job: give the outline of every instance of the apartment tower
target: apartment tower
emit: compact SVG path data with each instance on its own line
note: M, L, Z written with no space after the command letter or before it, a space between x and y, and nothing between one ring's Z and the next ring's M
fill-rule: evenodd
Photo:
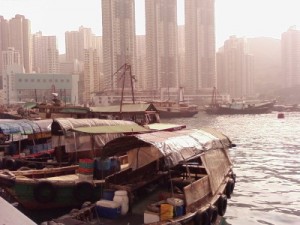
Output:
M49 73L47 74L59 73L59 62L58 55L59 55L57 47L56 37L54 36L44 36L43 37L42 32L37 32L39 33L34 34L32 39L33 41L33 70L38 73Z
M103 62L104 84L104 89L114 91L121 89L123 80L125 77L127 81L124 87L129 87L130 79L129 74L121 70L120 73L115 74L123 65L127 64L131 66L131 75L134 76L136 71L135 66L136 59L135 46L135 0L102 0L102 8L103 46ZM124 77L120 78L124 75Z
M9 25L8 21L3 18L3 16L0 16L0 56L2 56L2 51L4 51L8 50L9 44ZM3 63L1 59L0 61L0 76L2 75L3 65Z
M224 44L224 47L219 50L217 54L218 60L218 86L219 92L223 93L228 94L233 98L244 98L253 96L254 91L253 62L253 56L248 53L247 39L243 38L238 38L234 36L231 36L230 39L226 40Z
M162 88L178 88L178 59L177 29L178 31L177 22L177 0L145 0L146 28L146 47L147 69L147 89L151 91L158 91Z
M74 60L78 60L82 62L84 61L84 50L87 49L94 47L94 36L90 28L85 28L81 26L78 31L69 31L65 32L65 36L66 56L66 60L70 62L73 62Z
M282 63L282 69L283 77L282 81L284 81L284 87L287 88L300 85L300 30L296 30L295 26L290 28L290 29L282 34L281 41L281 47L282 55L281 59Z
M32 63L31 42L31 25L29 20L27 19L22 15L16 15L15 17L9 20L9 47L14 47L16 51L20 51L21 61L23 65L26 73L31 73L32 69Z
M186 56L185 63L185 82L183 85L187 93L191 92L194 93L199 90L206 88L213 88L216 84L216 73L215 69L216 65L215 46L215 31L214 8L214 0L185 0L185 52Z

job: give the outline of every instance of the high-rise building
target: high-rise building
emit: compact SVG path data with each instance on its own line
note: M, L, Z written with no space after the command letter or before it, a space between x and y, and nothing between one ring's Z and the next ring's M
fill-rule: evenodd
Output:
M11 100L15 98L15 91L16 87L14 78L14 74L17 72L19 73L23 73L23 66L22 66L20 53L13 48L14 47L9 47L6 51L2 51L2 54L0 59L2 62L3 69L1 78L0 83L0 89L3 89L2 92L3 95L0 104L10 104L15 102Z
M183 87L185 83L185 46L185 26L183 25L179 26L178 27L178 68L179 86L182 87Z
M217 73L218 81L217 86L219 91L224 94L230 94L231 97L236 98L240 98L249 97L254 94L253 82L254 84L253 69L253 56L248 53L247 42L246 38L238 38L234 36L231 36L230 39L226 40L223 47L219 50L217 54L218 62L218 69Z
M137 35L136 38L136 47L137 57L136 70L139 77L137 81L137 86L135 87L139 90L145 90L147 86L146 79L146 54L145 39L145 35Z
M104 86L104 90L113 90L115 91L121 88L123 80L119 78L125 73L121 73L115 74L120 68L126 64L131 66L131 75L134 77L136 69L135 61L136 56L135 47L135 4L134 0L102 0L102 8L103 46L103 60ZM127 79L128 83L126 83L125 87L129 87L129 83L130 78L128 74L124 77Z
M216 84L216 73L215 69L216 65L215 46L215 31L214 8L214 0L185 0L185 52L186 56L185 63L185 82L183 85L185 88L185 92L194 92L206 88L213 88Z
M89 103L89 104L93 103L93 97L98 91L99 93L100 81L100 76L99 59L98 55L97 50L91 48L89 49L85 49L84 52L84 71L83 76L80 77L81 85L82 90L80 98L81 103Z
M57 47L56 37L54 36L43 36L41 31L37 33L32 36L33 44L33 70L38 73L46 73L48 74L59 73L59 62L58 55L59 55Z
M0 16L0 56L2 56L2 51L6 51L8 49L9 45L9 26L8 21L3 18L3 16ZM0 60L0 77L2 74L3 67L2 60Z
M31 25L29 20L24 17L26 16L20 15L16 15L15 17L9 20L9 47L14 47L16 51L20 51L21 61L24 67L26 73L30 73L32 70L32 62L31 41Z
M147 78L147 87L146 85L147 90L159 90L162 88L178 88L178 61L177 28L177 0L146 0L145 3L146 25L146 36Z
M282 55L281 59L282 63L282 74L283 78L282 81L284 81L284 87L287 88L300 85L300 30L297 30L294 26L287 30L289 31L284 32L281 37L281 49Z
M93 48L94 39L94 35L91 30L90 28L85 28L81 26L78 31L69 31L65 32L65 36L66 56L66 60L71 62L75 60L78 60L82 62L84 61L84 50L86 49Z

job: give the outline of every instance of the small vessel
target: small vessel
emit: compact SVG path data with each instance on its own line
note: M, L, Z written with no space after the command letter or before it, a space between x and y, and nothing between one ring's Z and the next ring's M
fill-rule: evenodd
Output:
M118 225L139 224L164 225L169 224L190 224L194 225L205 224L216 224L217 219L225 214L228 200L232 195L236 177L232 169L232 164L227 150L234 146L229 138L223 134L213 129L204 128L202 129L185 129L170 132L162 131L124 136L115 139L107 143L102 150L101 158L106 159L110 157L121 157L125 158L119 171L105 175L102 179L104 181L102 196L95 202L88 206L73 210L68 214L52 220L57 223L70 224L81 221L92 223L100 220L102 224Z
M156 107L159 112L160 117L163 118L173 118L188 117L192 117L198 113L199 111L198 106L194 104L190 104L185 101L183 95L183 88L180 88L179 97L179 101L173 101L169 99L167 100L154 100L149 103L151 103Z
M79 158L76 165L54 167L54 168L35 169L12 171L6 170L0 170L0 187L4 189L8 194L25 208L33 210L52 209L56 208L75 207L79 206L86 201L95 201L101 197L102 191L105 185L105 181L103 177L99 177L102 173L95 168L101 168L104 163L96 157L96 151L105 143L116 135L120 136L126 133L131 134L131 133L148 132L148 130L132 122L126 121L112 121L96 119L75 119L69 118L69 120L61 118L56 120L52 125L52 130L53 136L62 133L67 132L66 137L73 132L79 133L74 139L65 140L65 143L59 142L68 146L66 149L76 145L78 152L75 151L76 156L80 156L80 151L85 156L92 154L91 158ZM109 168L109 171L117 171L122 168L116 163ZM106 126L96 126L97 124L105 122ZM109 159L109 161L117 161L114 159ZM61 135L57 139L63 139ZM72 142L67 145L68 140ZM85 123L89 123L88 128Z
M0 169L16 170L22 167L27 166L33 167L37 166L41 168L46 166L46 161L53 159L53 155L54 150L51 144L51 128L52 120L43 120L33 121L25 119L15 120L8 119L0 120L0 145L3 150L2 153L3 156L0 159Z
M205 107L205 112L209 114L217 114L221 115L230 114L262 114L269 113L271 112L273 107L276 102L275 100L271 101L263 101L255 102L240 101L236 101L234 100L230 103L218 103L217 99L217 95L216 88L214 88L213 91L211 104Z

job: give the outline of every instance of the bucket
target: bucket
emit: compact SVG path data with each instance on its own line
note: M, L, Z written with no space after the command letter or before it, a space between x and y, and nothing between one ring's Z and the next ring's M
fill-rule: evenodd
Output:
M173 205L169 204L161 204L160 207L160 217L161 221L163 221L168 220L173 218L173 212L174 208Z
M79 159L79 166L78 173L85 174L93 174L94 163L92 159Z
M121 204L121 215L126 215L129 209L129 199L127 195L127 191L119 190L117 191L115 191L113 199L114 202L117 202Z
M184 201L182 199L176 198L167 198L167 203L174 206L174 217L182 216L184 213Z

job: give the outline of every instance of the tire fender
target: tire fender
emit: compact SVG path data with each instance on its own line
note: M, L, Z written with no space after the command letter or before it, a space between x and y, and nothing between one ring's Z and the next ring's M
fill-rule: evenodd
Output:
M202 212L197 212L195 216L194 217L194 224L197 225L210 225L210 217L208 211L204 211Z
M36 201L40 203L47 203L51 202L56 198L57 192L54 186L51 182L47 181L40 181L33 189L33 194Z
M221 195L218 200L217 203L218 214L221 216L224 216L227 208L227 199L226 195Z
M212 205L211 207L210 205L209 211L208 209L210 218L210 223L213 224L215 223L218 217L218 211L217 207Z
M234 186L235 184L233 179L230 178L227 183L225 189L225 194L229 200L231 197L232 192L233 194Z
M94 186L90 182L84 181L82 181L77 183L73 190L73 195L78 201L82 202L89 201L93 199L94 191Z

